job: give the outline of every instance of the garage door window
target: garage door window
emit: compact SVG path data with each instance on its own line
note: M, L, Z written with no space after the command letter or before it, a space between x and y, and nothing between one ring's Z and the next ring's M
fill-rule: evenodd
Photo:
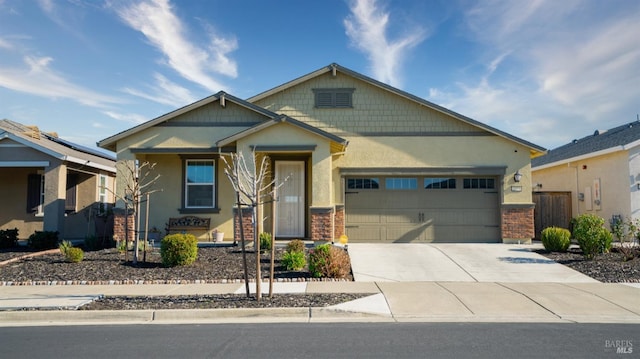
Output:
M424 178L424 189L456 189L456 180L453 178Z
M385 186L387 190L413 190L417 189L417 178L387 178L385 182Z
M491 178L464 178L463 183L463 187L466 189L495 189L495 179Z
M379 178L348 178L347 181L347 189L379 189Z

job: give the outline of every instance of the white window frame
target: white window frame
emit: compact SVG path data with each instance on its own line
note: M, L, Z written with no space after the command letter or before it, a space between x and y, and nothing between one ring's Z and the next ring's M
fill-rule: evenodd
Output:
M185 159L184 178L184 208L192 209L203 208L216 208L216 171L217 163L215 159L212 158L208 159ZM212 166L212 183L204 182L200 182L188 183L188 173L189 165L195 162L211 162ZM201 186L206 185L210 185L212 188L212 202L211 206L197 206L189 205L189 187L197 185Z

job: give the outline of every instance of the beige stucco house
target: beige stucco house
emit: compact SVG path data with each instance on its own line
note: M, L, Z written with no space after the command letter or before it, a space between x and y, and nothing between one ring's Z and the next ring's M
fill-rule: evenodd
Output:
M235 194L224 172L223 158L233 152L268 156L275 179L288 178L278 192L275 227L271 229L270 207L263 208L264 231L275 232L276 238L301 238L330 241L346 233L351 241L396 242L529 242L533 236L533 210L530 166L531 158L545 153L543 148L336 64L332 64L245 100L221 92L100 141L98 146L116 152L118 161L148 161L156 164L156 170L161 176L154 186L163 190L152 195L149 226L163 228L169 218L190 215L211 218L211 230L223 231L227 240L238 236L235 212ZM205 241L210 235L202 230L198 236Z
M595 214L605 219L607 223L615 216L636 219L640 218L640 120L607 130L598 130L592 134L549 151L546 155L534 159L532 171L534 190L542 193L557 192L571 192L571 216L576 217L585 213Z
M8 229L19 228L19 239L26 239L36 231L57 231L61 240L83 240L88 236L110 236L112 229L105 225L109 221L108 208L114 204L115 168L115 158L107 154L81 146L59 138L55 133L44 133L34 126L27 126L6 119L0 121L0 199L0 229Z

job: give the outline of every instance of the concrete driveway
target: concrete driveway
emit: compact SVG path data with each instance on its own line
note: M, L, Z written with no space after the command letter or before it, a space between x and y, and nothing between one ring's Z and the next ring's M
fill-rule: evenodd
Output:
M398 282L421 281L456 282L543 282L566 283L597 283L598 281L538 254L533 252L540 245L481 244L386 243L382 244L366 243L350 243L348 247L354 278L358 282Z

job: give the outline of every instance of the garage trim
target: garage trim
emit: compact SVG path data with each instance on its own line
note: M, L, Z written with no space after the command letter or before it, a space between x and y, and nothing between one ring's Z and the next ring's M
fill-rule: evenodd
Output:
M460 166L462 167L434 167L412 168L341 168L339 173L343 176L391 176L395 175L404 176L424 176L443 175L452 176L475 175L489 175L502 176L506 174L507 166Z

